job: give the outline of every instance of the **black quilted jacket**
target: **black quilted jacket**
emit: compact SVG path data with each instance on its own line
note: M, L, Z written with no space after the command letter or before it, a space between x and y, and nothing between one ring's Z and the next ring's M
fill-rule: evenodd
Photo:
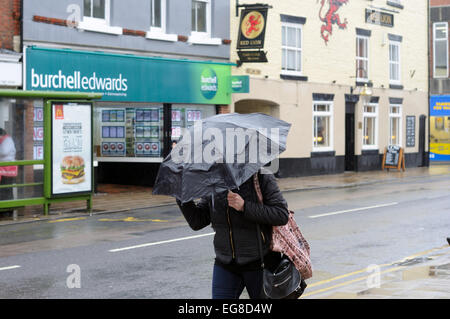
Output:
M215 195L213 210L211 203L211 198L202 200L196 204L191 202L179 206L184 216L193 230L199 230L211 224L215 231L214 246L217 261L229 265L233 260L239 265L244 265L259 259L258 240L257 236L262 237L264 255L269 251L272 226L285 225L288 221L288 214L287 204L280 191L273 175L269 174L260 174L259 179L264 201L264 205L258 202L252 178L243 184L236 192L245 200L244 212L238 212L227 205L227 193ZM261 233L257 234L256 224L260 224Z

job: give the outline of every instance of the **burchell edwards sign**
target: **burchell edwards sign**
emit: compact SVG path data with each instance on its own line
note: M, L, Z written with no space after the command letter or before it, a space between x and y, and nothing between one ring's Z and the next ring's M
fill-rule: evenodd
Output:
M231 103L231 64L214 62L192 61L147 57L131 56L96 52L31 47L26 48L25 85L26 90L53 91L94 92L104 94L103 99L108 101L178 103L211 104L226 105Z

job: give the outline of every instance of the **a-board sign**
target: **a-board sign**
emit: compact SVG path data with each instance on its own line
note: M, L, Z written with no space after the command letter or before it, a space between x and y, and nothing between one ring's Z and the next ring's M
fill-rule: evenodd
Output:
M391 168L395 168L399 170L401 169L405 170L405 161L403 148L399 146L395 145L389 145L385 150L382 163L382 170Z

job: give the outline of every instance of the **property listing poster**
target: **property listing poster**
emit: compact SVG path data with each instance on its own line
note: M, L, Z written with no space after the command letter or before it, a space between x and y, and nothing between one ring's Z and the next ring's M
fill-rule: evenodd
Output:
M92 123L91 114L92 105L88 104L77 104L75 103L63 104L54 103L52 106L52 194L84 193L91 192L92 188Z

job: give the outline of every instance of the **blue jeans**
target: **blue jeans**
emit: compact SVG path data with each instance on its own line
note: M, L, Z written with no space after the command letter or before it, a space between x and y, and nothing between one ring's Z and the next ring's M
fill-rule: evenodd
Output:
M245 287L251 299L257 299L261 297L263 278L262 270L237 272L232 272L215 263L213 271L212 292L212 299L238 299L243 291Z

